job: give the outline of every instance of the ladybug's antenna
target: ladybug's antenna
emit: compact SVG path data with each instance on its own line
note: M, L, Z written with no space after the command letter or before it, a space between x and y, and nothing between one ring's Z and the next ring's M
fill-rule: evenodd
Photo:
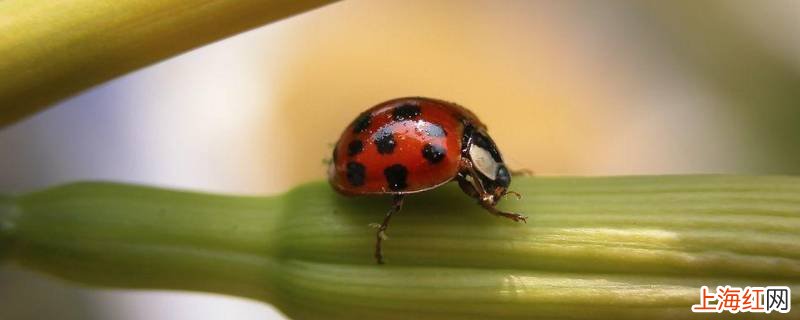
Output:
M503 197L509 194L515 195L517 199L520 200L522 199L522 195L517 192L509 190L507 190L503 192L501 196L503 196Z

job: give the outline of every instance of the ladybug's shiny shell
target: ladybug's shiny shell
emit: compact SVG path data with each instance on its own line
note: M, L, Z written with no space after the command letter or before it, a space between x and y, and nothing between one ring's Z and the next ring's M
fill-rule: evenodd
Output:
M373 107L360 114L343 132L333 152L333 161L329 174L331 183L336 190L342 193L354 195L367 194L403 194L419 192L433 188L452 180L457 176L460 166L464 131L466 124L486 129L472 112L454 103L428 98L401 98L384 102Z
M375 257L378 263L383 263L382 243L391 215L400 211L406 194L419 192L434 188L455 179L463 191L490 213L519 222L526 222L526 217L519 214L500 210L495 207L504 196L514 192L509 190L511 175L494 143L487 133L486 128L472 112L456 104L436 99L414 97L390 100L377 105L360 114L343 132L333 151L333 159L329 171L329 180L336 191L348 195L392 194L392 205L380 225L376 236Z

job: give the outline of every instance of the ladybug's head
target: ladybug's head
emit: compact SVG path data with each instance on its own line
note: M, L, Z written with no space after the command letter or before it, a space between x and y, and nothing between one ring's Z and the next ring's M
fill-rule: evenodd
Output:
M467 192L475 198L487 197L490 199L479 199L489 202L493 205L497 203L502 197L509 193L508 188L511 181L511 176L509 170L505 165L499 152L495 144L485 131L471 126L466 127L463 142L462 156L471 162L475 173L476 173L480 184L487 193L483 195L473 194L475 192Z

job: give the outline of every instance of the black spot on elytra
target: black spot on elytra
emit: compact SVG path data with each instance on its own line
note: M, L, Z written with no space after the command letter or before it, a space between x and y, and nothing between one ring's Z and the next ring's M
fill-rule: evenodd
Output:
M422 154L425 159L431 164L435 164L443 160L446 155L446 149L439 145L426 144L422 150Z
M353 186L360 186L364 184L365 178L365 167L363 164L356 162L348 162L346 166L346 171L347 169L346 175L348 182Z
M395 164L388 167L384 170L384 174L386 178L389 188L394 191L398 191L403 190L407 188L407 183L406 181L408 173L406 167L400 164Z
M409 103L405 103L395 108L392 112L392 116L394 120L399 121L408 120L418 116L421 114L421 110L419 106L415 104Z
M353 156L358 154L363 151L363 143L361 140L355 139L348 144L348 156Z
M395 142L394 136L390 128L384 128L378 131L375 137L374 142L376 146L379 153L382 154L390 154L394 151L396 144L396 140Z
M371 122L371 115L367 113L362 113L359 117L355 119L352 125L353 127L353 133L360 133L367 129Z
M447 134L445 130L440 126L436 124L432 123L425 123L425 125L420 129L427 135L433 137L443 137Z

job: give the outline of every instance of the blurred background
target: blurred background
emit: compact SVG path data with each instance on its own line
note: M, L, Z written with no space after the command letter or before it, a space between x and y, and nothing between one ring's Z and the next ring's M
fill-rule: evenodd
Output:
M799 174L800 166L800 2L792 0L748 1L377 1L357 0L340 2L214 43L127 75L62 102L30 118L0 130L0 193L20 193L78 180L108 180L223 193L266 195L281 192L301 183L324 178L324 160L341 131L361 110L390 98L413 95L435 97L458 102L479 114L512 167L533 169L537 175L618 175L700 173ZM0 267L0 319L154 319L283 318L277 311L257 301L206 294L158 291L100 290L85 288L9 265Z

